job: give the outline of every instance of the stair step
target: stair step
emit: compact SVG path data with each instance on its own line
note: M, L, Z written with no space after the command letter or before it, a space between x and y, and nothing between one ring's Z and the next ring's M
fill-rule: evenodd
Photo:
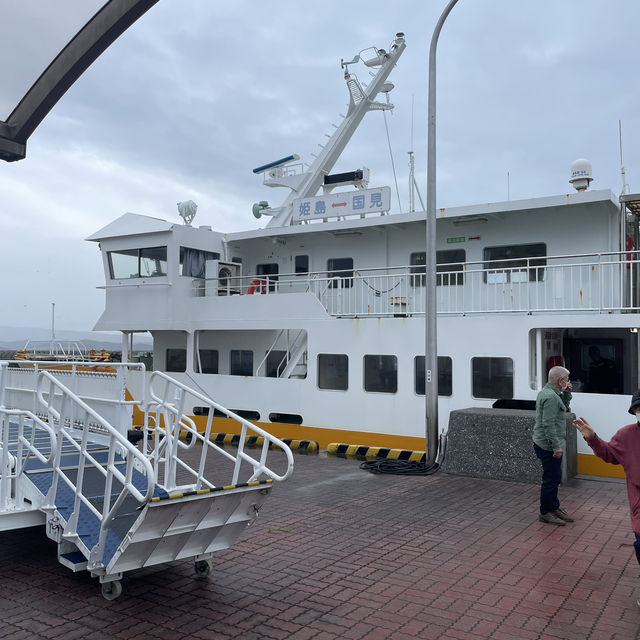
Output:
M70 569L74 572L82 571L87 569L88 562L84 555L79 551L75 551L59 555L59 562Z

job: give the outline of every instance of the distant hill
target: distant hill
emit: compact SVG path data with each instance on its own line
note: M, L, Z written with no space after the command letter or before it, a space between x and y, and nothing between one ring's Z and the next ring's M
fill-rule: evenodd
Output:
M38 347L43 347L45 342L49 342L51 338L51 329L0 326L0 350L15 350L23 348L27 342L38 342ZM57 340L64 342L74 341L82 343L88 349L105 349L109 351L121 350L121 334L110 332L95 332L91 331L85 332L78 331L56 330L55 335ZM136 335L134 339L134 350L140 350L152 349L152 337L147 333Z

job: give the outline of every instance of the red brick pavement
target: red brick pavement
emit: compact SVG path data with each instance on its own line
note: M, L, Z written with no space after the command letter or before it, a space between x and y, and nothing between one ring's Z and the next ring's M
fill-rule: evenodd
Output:
M179 639L306 640L406 640L411 638L465 640L634 640L640 636L640 612L635 601L640 589L624 484L575 479L560 489L564 508L576 516L576 522L560 528L537 522L537 486L511 482L480 480L439 473L428 477L382 476L359 470L359 462L322 456L297 456L293 479L275 487L256 522L233 548L216 553L210 577L196 580L191 561L179 561L124 575L122 597L110 602L101 598L99 584L86 573L74 574L56 562L55 547L39 529L0 533L0 639L175 640Z

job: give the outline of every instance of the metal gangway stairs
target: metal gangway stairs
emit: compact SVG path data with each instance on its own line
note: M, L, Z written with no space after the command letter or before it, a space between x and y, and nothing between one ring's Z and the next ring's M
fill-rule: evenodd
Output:
M275 481L284 481L293 471L293 456L286 444L210 399L161 372L146 373L142 364L114 364L98 368L82 363L0 362L0 531L44 524L45 535L57 543L58 561L74 571L88 571L100 581L104 598L112 600L122 593L121 578L126 571L192 557L196 576L209 575L213 552L230 547L257 516ZM238 450L227 450L211 441L212 419L216 410L240 423ZM195 404L205 409L206 425L198 427L188 415ZM261 441L260 448L251 451L244 442ZM141 391L135 401L128 390L130 385Z

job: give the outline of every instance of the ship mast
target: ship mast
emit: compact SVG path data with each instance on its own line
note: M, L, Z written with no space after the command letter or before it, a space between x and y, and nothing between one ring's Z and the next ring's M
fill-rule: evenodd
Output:
M261 208L261 214L273 216L267 227L279 227L291 224L293 211L292 202L297 199L314 196L323 184L325 175L328 175L367 112L374 110L385 110L394 108L392 104L375 101L376 96L382 91L386 80L406 47L404 34L398 32L389 52L375 48L376 56L372 59L363 60L368 67L380 67L368 86L364 89L355 75L349 72L349 65L359 61L360 55L355 56L351 63L342 61L341 65L345 70L344 76L350 95L349 108L344 119L306 172L288 177L296 180L281 180L271 186L289 186L292 190L282 205L277 208Z

